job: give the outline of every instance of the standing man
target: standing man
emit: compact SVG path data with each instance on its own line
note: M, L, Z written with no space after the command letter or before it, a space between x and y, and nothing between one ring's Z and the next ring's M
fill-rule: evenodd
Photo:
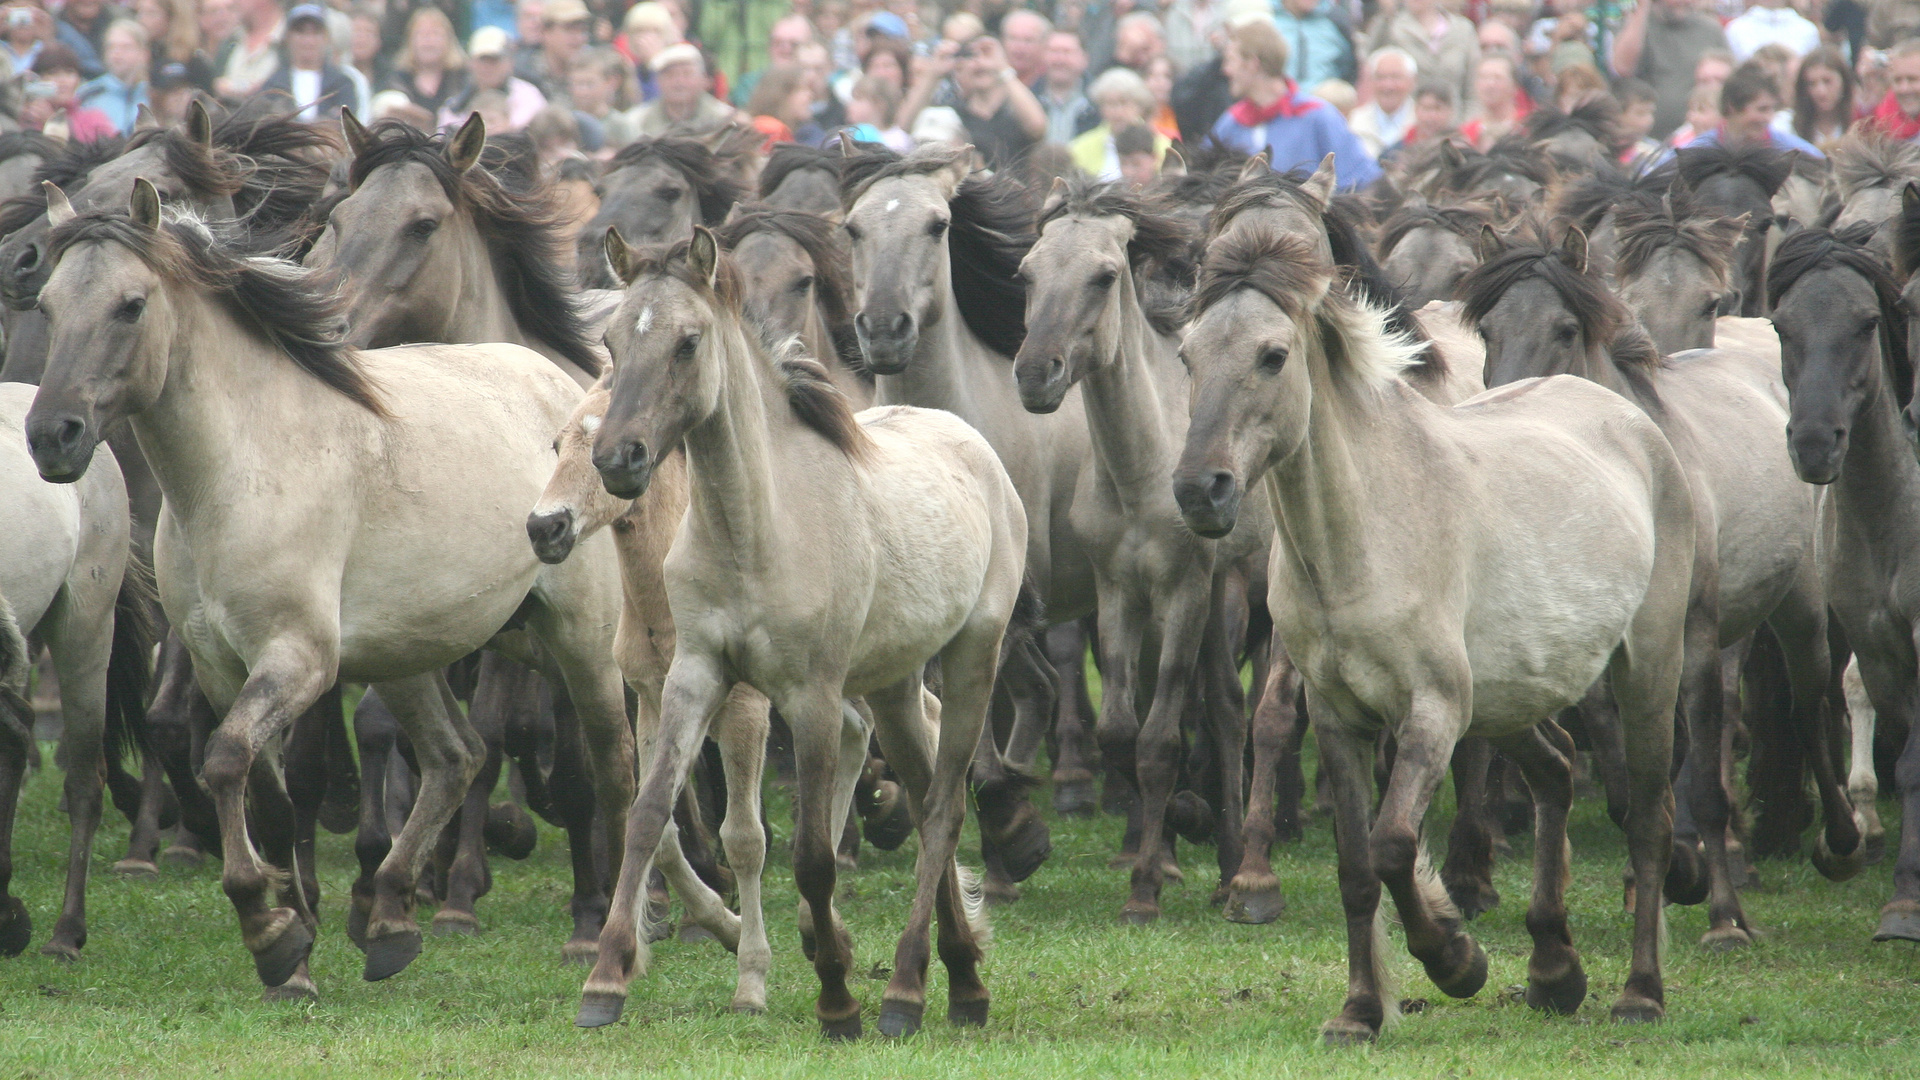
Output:
M279 48L284 28L280 0L241 0L240 8L242 27L239 36L214 82L214 92L223 99L238 101L256 94L280 66Z
M1164 31L1157 17L1146 11L1135 11L1123 17L1116 25L1112 60L1115 65L1128 68L1144 78L1152 60L1165 54L1166 46Z
M1032 85L1032 90L1047 116L1046 142L1063 146L1098 123L1097 111L1084 93L1087 58L1077 35L1067 31L1056 31L1048 36L1045 49L1045 65L1043 78Z
M1327 153L1334 153L1338 187L1348 189L1370 184L1381 175L1376 163L1348 128L1337 110L1304 92L1287 75L1287 45L1269 21L1254 21L1231 30L1223 56L1223 68L1236 101L1216 122L1210 134L1221 143L1252 155L1268 150L1274 171L1316 167Z
M711 83L703 57L697 48L689 44L679 43L660 50L651 63L659 93L656 99L634 110L634 128L640 136L658 136L679 125L694 131L705 132L718 128L732 117L734 110L708 92Z
M1354 56L1347 28L1320 7L1320 0L1283 0L1274 24L1290 48L1289 76L1303 87L1315 87L1331 78L1356 83Z
M776 21L770 32L767 49L768 62L764 67L741 75L731 93L733 104L743 108L761 79L772 67L796 64L796 55L800 47L814 40L813 28L806 18L798 14L790 14Z
M1728 148L1760 146L1782 151L1797 151L1817 159L1825 157L1821 151L1792 132L1775 129L1771 124L1781 105L1773 77L1757 64L1749 63L1737 68L1721 88L1721 121L1719 126L1698 136L1687 145L1691 147L1723 146ZM1665 160L1671 160L1674 155L1669 151ZM1652 167L1665 164L1662 160Z
M290 99L296 118L311 122L335 115L342 106L354 108L357 114L365 113L355 86L342 69L330 62L330 38L326 24L325 10L317 4L307 3L296 6L288 13L284 40L286 61L264 84L262 91L283 93Z
M999 170L1018 163L1048 132L1048 116L1032 92L1017 80L996 39L982 34L963 44L943 40L932 54L916 65L915 81L899 114L903 125L909 125L928 105L937 86L951 73L962 99L954 108L965 127L967 136L989 168Z
M1655 94L1655 120L1650 137L1663 140L1685 121L1687 101L1695 86L1695 68L1706 52L1728 49L1726 36L1716 18L1696 8L1694 0L1642 0L1629 15L1613 42L1610 65L1618 77L1637 77L1653 87Z
M1373 91L1373 101L1355 108L1348 118L1350 129L1355 137L1376 159L1386 150L1399 144L1414 125L1416 108L1412 93L1418 72L1417 63L1403 50L1390 46L1374 52L1367 60L1368 74Z
M1865 129L1878 131L1892 138L1906 142L1920 141L1920 39L1909 39L1894 48L1890 56L1888 70L1892 89L1862 123Z
M1032 88L1046 75L1046 50L1048 38L1053 32L1052 24L1043 16L1026 8L1007 13L1001 24L1001 40L1008 62L1022 83Z
M1400 48L1416 59L1424 80L1443 82L1452 87L1463 115L1469 112L1474 101L1474 84L1480 58L1477 32L1471 22L1442 8L1438 0L1382 0L1381 11L1371 35L1370 48L1374 50L1391 45Z

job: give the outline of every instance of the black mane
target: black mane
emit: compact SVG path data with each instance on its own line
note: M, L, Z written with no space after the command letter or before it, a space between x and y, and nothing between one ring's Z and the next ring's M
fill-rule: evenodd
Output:
M1620 207L1616 216L1616 277L1635 277L1658 251L1676 247L1694 256L1725 281L1743 228L1732 219L1695 206L1685 186L1677 185L1661 198L1630 202Z
M832 175L836 181L840 178L843 155L837 150L826 150L797 143L781 143L776 145L762 168L758 183L758 194L763 200L773 192L794 172L810 169L822 170Z
M1435 205L1422 202L1402 205L1383 225L1377 248L1381 257L1387 257L1411 232L1428 227L1438 228L1476 242L1483 227L1497 222L1502 216L1503 202L1493 198L1478 198L1453 205Z
M1879 328L1883 359L1900 408L1904 409L1913 397L1913 367L1908 351L1908 322L1901 301L1901 286L1866 245L1877 229L1873 222L1858 222L1837 233L1817 228L1802 229L1787 237L1775 253L1769 267L1767 287L1769 307L1777 306L1782 296L1808 272L1827 265L1851 270L1865 279L1874 289L1881 316Z
M607 173L639 165L653 159L658 159L681 173L692 187L699 203L702 223L717 224L723 220L734 204L747 197L746 189L726 171L721 158L704 141L693 137L669 135L651 138L642 138L621 149L607 166Z
M1777 150L1761 145L1746 145L1734 147L1713 145L1683 148L1677 151L1677 163L1674 167L1689 186L1697 189L1704 181L1717 176L1741 176L1751 180L1761 187L1769 198L1781 187L1792 173L1793 165L1790 152Z
M356 190L377 168L411 162L428 167L450 200L466 209L486 242L494 270L516 320L527 333L589 374L600 375L604 363L590 344L587 328L575 306L575 285L566 270L571 248L544 184L524 173L524 166L516 166L516 144L488 141L478 166L463 173L455 170L446 157L447 134L428 135L399 121L381 121L370 130L368 148L353 161L349 186Z
M1577 132L1587 134L1598 142L1603 150L1615 158L1623 148L1618 131L1620 108L1617 102L1609 96L1601 96L1579 105L1569 113L1550 107L1537 107L1526 119L1525 128L1528 138L1536 142L1547 140L1564 133Z
M762 232L775 232L794 241L807 255L814 268L814 289L838 360L870 384L874 378L867 366L853 326L853 289L848 256L833 223L817 215L755 203L741 205L715 232L721 244L730 252L747 237Z
M1474 269L1460 282L1459 293L1464 301L1462 315L1468 327L1478 327L1509 290L1527 278L1541 278L1558 294L1579 323L1586 344L1608 348L1635 322L1630 312L1609 291L1596 275L1575 270L1565 259L1558 248L1529 244L1511 247Z
M1176 334L1185 321L1193 277L1197 271L1191 260L1195 238L1184 222L1166 212L1163 202L1135 193L1119 182L1099 182L1083 176L1069 180L1060 198L1050 198L1039 216L1035 232L1042 232L1048 222L1064 216L1125 217L1135 226L1126 251L1132 268L1136 294L1152 327L1162 335Z

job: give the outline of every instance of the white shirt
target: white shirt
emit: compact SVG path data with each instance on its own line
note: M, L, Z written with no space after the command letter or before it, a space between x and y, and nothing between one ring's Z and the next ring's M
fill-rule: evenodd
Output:
M1736 62L1743 63L1762 47L1775 43L1785 46L1797 56L1803 56L1821 45L1820 31L1815 25L1790 7L1772 8L1754 6L1727 24L1725 33Z
M295 68L290 71L290 82L292 95L299 108L297 115L299 119L310 122L318 119L316 105L320 96L321 80L321 72Z
M1369 102L1355 108L1349 118L1349 127L1352 133L1376 159L1386 149L1398 144L1412 127L1415 119L1415 95L1410 93L1399 109L1391 114L1382 110L1377 102Z

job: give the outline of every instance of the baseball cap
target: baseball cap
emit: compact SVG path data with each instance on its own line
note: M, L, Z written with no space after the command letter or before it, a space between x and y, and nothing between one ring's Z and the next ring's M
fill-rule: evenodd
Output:
M652 58L648 65L650 71L657 73L672 65L682 63L691 63L700 64L704 69L704 59L697 47L686 43L677 43L663 49Z
M487 57L505 57L512 51L508 35L502 28L495 26L483 26L473 32L470 38L467 51L469 56L474 58Z
M564 25L591 20L591 14L582 0L551 0L543 10L543 22L548 25Z
M319 4L304 3L291 8L286 18L286 25L290 28L303 21L317 22L324 27L326 22L326 12Z
M151 77L151 84L154 89L162 91L171 90L190 85L191 79L187 68L183 63L171 62L160 67Z
M867 24L867 33L877 33L896 38L905 39L910 38L910 31L905 21L898 15L889 11L877 11L869 17Z

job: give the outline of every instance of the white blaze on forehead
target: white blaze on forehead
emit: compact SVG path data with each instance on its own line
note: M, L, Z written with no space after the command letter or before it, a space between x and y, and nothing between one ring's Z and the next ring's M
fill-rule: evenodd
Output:
M888 201L884 207L884 211L890 213L896 210L900 204L900 200L896 198Z
M590 414L581 417L579 425L582 432L589 437L596 434L602 423L603 417L599 415Z
M653 321L653 308L649 306L642 310L636 321L635 332L639 335L645 335L649 330Z

